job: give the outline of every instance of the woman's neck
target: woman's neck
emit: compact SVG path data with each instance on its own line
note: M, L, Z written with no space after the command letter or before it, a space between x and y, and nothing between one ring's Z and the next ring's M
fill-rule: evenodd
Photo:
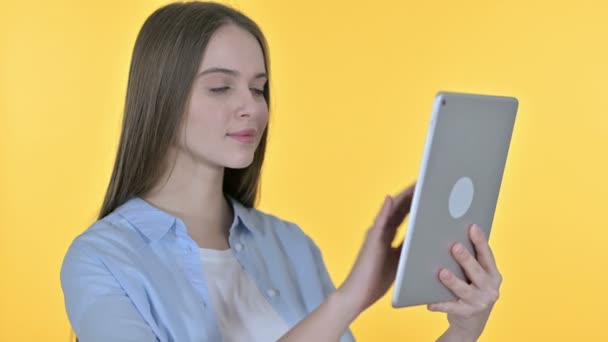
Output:
M159 208L181 219L185 224L189 234L201 248L222 249L228 248L228 235L230 226L233 220L232 208L224 196L223 191L223 183L224 171L223 167L215 167L181 157L176 158L174 167L168 169L169 174L164 176L156 187L142 197L147 201Z

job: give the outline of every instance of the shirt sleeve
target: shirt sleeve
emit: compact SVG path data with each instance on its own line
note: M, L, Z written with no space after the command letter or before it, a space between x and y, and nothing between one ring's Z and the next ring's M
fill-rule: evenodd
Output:
M150 326L145 322L132 302L115 278L99 258L87 254L82 246L74 242L67 253L62 264L61 275L61 282L67 314L70 322L80 342L100 342L105 341L128 342L141 342L158 341L156 335Z
M324 297L326 298L337 289L328 271L323 258L322 253L319 248L314 242L311 238L308 238L310 243L314 259L321 281L322 288L324 293ZM341 338L339 342L354 342L355 338L350 329L348 329Z
M310 242L314 260L320 277L323 290L325 297L326 298L337 289L327 269L321 252L317 245L309 237L309 242Z

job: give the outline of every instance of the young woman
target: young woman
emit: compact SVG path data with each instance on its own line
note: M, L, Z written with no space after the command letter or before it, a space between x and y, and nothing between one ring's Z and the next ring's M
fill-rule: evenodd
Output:
M170 4L157 10L146 20L135 43L129 77L123 126L116 162L98 221L73 241L62 264L61 279L67 312L73 329L81 341L354 341L348 325L363 311L384 295L394 279L400 249L390 247L397 228L408 212L414 187L409 187L395 198L387 196L369 232L348 278L338 289L334 287L317 246L297 225L254 209L266 144L270 98L268 53L264 36L256 24L242 13L220 4L195 2ZM486 239L476 226L469 231L479 259L475 258L458 244L451 251L472 280L469 284L442 269L439 279L460 298L456 301L433 305L428 309L448 313L449 327L440 341L474 341L480 336L497 297L501 279Z

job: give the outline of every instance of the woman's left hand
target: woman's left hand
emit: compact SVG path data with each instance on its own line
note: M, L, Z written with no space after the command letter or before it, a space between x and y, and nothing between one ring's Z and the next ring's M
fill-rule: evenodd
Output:
M460 299L453 301L428 305L429 310L447 313L450 326L441 340L455 340L476 341L483 331L492 309L499 296L499 289L502 281L502 277L498 270L494 257L484 233L477 225L473 225L468 232L477 254L477 259L461 244L457 243L452 248L452 254L464 270L471 283L469 284L456 276L447 269L442 269L439 273L439 280Z

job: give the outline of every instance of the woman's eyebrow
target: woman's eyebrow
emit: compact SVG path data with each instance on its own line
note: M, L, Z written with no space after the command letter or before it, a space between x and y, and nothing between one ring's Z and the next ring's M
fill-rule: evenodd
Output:
M231 76L239 76L240 72L230 69L217 67L213 67L202 71L196 76L199 77L209 74L216 73L220 73L225 74ZM267 74L265 72L261 72L254 75L254 79L265 78L267 78Z

